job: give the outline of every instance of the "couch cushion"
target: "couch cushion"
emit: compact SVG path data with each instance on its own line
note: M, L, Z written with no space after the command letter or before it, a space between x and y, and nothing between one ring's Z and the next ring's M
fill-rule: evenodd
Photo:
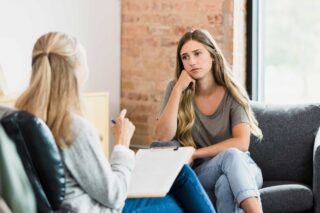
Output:
M37 200L38 212L51 212L52 209L57 210L60 206L64 198L65 184L64 169L60 154L50 130L43 121L26 112L19 111L15 111L0 120L7 134L15 144L20 157L34 191Z
M279 106L271 105L266 105L254 102L252 103L252 107L265 138L259 143L255 137L251 138L250 152L252 157L262 170L264 181L291 181L300 182L308 185L312 185L313 159L313 150L315 135L320 125L320 104L296 105Z
M260 189L262 203L263 205L263 209L265 213L288 213L301 212L306 211L312 209L313 205L313 194L310 188L304 185L291 182L264 182L264 188Z

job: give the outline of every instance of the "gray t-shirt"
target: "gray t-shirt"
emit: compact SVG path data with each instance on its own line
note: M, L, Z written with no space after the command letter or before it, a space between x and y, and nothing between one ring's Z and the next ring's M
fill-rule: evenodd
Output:
M208 116L201 113L195 103L193 104L195 111L196 118L195 123L192 129L192 134L194 141L199 148L206 147L217 143L232 137L232 127L240 123L249 123L248 115L244 109L233 97L227 89L223 98L217 109L213 114ZM170 81L167 86L167 88L163 100L161 108L161 112L163 111L167 103L170 96L175 83L174 81Z

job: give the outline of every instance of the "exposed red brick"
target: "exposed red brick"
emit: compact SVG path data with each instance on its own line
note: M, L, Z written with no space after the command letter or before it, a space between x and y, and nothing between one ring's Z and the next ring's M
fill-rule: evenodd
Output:
M205 28L212 34L222 49L229 63L233 63L233 10L234 0L129 0L123 0L121 3L122 8L121 45L121 108L128 108L128 116L136 125L136 131L132 143L136 144L147 145L154 140L154 129L165 88L169 80L174 78L175 73L176 55L177 44L180 37L186 32L194 28Z
M207 17L210 24L222 24L223 22L223 15L221 14L218 14L214 15L208 15Z

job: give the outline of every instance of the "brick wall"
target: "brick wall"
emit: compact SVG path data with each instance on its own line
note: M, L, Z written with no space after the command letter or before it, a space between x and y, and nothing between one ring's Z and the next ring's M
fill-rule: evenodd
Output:
M174 75L175 65L175 57L177 42L184 33L194 28L205 28L212 34L219 44L223 51L229 63L233 65L234 35L234 4L233 0L128 0L122 0L121 67L121 108L127 108L128 112L128 117L133 121L136 126L136 131L132 142L133 144L148 145L154 138L154 129L156 120L164 91L168 80L172 79Z

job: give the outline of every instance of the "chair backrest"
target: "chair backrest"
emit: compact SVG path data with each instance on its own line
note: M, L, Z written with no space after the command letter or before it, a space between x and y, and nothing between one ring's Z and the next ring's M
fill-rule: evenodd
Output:
M263 140L259 143L256 137L251 137L250 151L252 157L262 170L264 180L269 181L289 181L300 182L312 186L313 162L313 149L315 136L320 125L320 104L290 105L266 105L261 103L253 102L251 104L254 112L264 136Z
M23 212L36 213L36 203L32 187L26 173L19 155L17 152L15 144L12 141L7 135L3 127L0 122L0 194L12 212ZM0 207L0 213L5 210L1 211Z
M37 203L38 212L51 212L59 209L64 198L65 188L65 176L64 169L60 153L55 143L54 138L50 130L42 120L26 112L20 111L14 111L2 118L1 123L9 138L14 142L33 189Z

